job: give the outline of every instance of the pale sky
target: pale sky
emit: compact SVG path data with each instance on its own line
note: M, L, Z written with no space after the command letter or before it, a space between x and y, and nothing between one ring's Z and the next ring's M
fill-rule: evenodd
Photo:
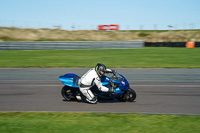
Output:
M200 0L0 0L0 26L4 26L11 27L11 26L24 28L28 27L39 28L51 28L56 25L61 25L63 29L71 30L73 26L75 30L76 29L97 29L97 25L104 24L102 25L116 24L120 24L120 29L125 30L134 30L145 29L149 30L156 29L160 30L165 29L169 29L168 25L174 26L170 29L200 29Z

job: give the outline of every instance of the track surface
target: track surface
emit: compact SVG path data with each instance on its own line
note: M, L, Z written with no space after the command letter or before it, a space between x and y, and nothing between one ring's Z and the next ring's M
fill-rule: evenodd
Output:
M45 69L37 68L29 68L25 69L19 68L2 68L0 71L0 111L55 111L78 112L120 112L124 113L129 112L141 113L160 114L195 114L200 115L200 69L116 69L118 72L123 74L128 79L130 83L132 88L136 91L137 95L136 102L119 102L115 100L105 101L101 101L97 104L94 105L80 102L73 102L63 101L60 91L63 85L58 79L58 76L67 73L74 73L81 75L85 73L88 69L68 68L43 68Z

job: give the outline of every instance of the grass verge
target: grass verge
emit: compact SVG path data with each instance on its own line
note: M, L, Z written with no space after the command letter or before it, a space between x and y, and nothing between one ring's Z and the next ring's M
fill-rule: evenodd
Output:
M61 132L73 133L120 133L124 132L129 133L185 133L199 133L200 131L199 122L200 124L200 116L163 115L152 115L132 114L134 113L126 114L114 114L106 113L102 114L96 113L74 113L52 112L0 112L0 132L3 133L63 133Z
M8 68L17 67L23 68L32 67L42 67L46 68L53 67L94 67L98 61L105 64L109 67L114 68L200 68L200 49L198 48L189 49L183 48L145 48L143 49L104 49L82 50L38 50L26 51L22 50L0 51L0 67L4 68L5 67L10 67Z

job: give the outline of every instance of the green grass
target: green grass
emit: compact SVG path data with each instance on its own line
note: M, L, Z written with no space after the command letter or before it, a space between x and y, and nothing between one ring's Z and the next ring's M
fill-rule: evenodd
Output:
M11 68L18 67L47 67L93 67L99 62L103 63L109 67L114 68L200 68L200 48L194 48L190 49L184 48L145 48L143 49L117 49L85 50L31 50L33 51L14 50L0 51L0 67L2 68L7 67Z
M98 113L74 113L52 112L0 112L0 132L3 133L200 133L200 116L192 116L170 115L151 115L135 114L131 113L127 114L119 114L113 113L115 114L105 113L100 114Z

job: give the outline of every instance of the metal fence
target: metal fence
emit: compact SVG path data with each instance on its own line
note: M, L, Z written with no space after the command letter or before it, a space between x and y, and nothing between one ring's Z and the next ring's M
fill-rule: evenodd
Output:
M136 48L143 48L144 46L144 42L142 41L67 41L65 42L0 42L0 50L30 50L49 49L119 49Z
M42 22L37 22L31 21L25 20L27 21L17 20L10 20L0 19L0 27L10 27L27 28L41 29L42 28L55 29L72 30L97 30L99 24L85 24L66 22L66 23ZM200 29L200 23L198 22L193 22L195 21L189 23L183 22L185 23L170 23L172 24L166 23L163 24L159 23L149 23L144 24L140 23L124 24L120 24L120 30L181 30L196 29Z

